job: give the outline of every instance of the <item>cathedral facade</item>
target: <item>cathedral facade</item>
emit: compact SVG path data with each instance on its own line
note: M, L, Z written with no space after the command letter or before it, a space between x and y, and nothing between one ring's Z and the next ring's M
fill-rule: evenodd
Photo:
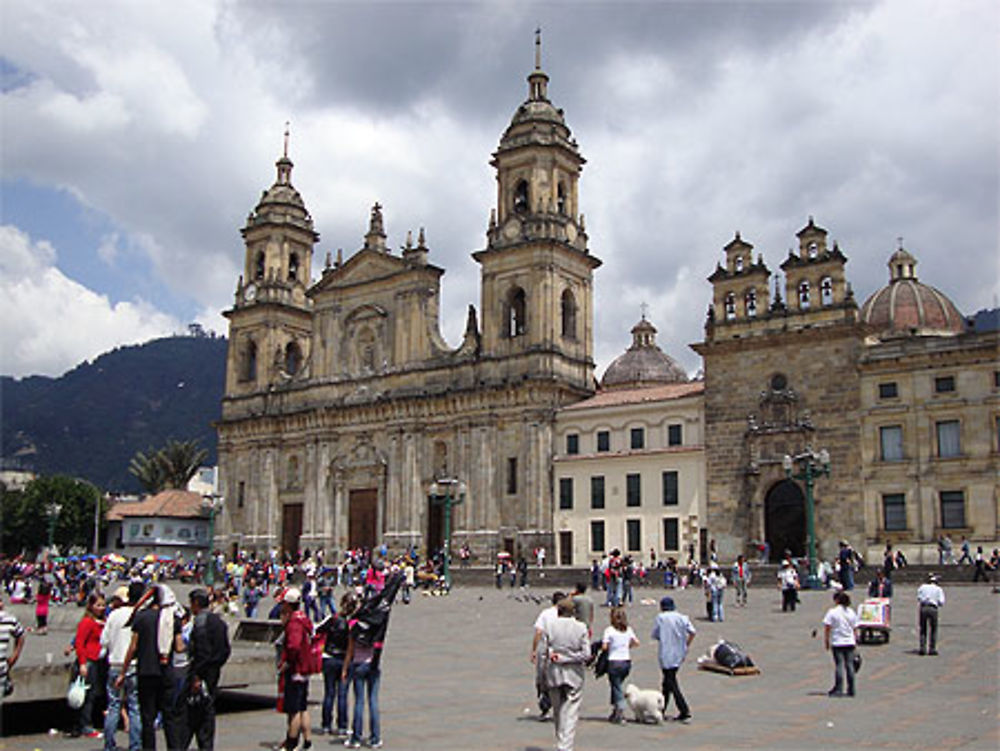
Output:
M722 557L729 559L767 540L773 560L807 553L808 514L813 512L818 558L831 560L843 539L875 561L888 543L904 551L912 562L936 562L939 539L966 537L990 550L1000 538L1000 337L995 329L977 331L942 292L917 280L915 258L901 247L889 256L889 282L858 307L845 274L846 256L810 218L781 267L786 282L773 279L761 256L739 234L724 248L725 260L708 279L714 288L703 341L693 345L704 361L706 523ZM789 476L782 460L825 449L830 473L816 473L811 510L803 477Z
M291 183L293 165L286 153L277 161L277 179L250 214L244 227L245 261L231 310L225 394L219 429L220 489L226 500L216 540L218 548L295 553L304 548L334 550L379 545L435 551L444 544L444 508L430 494L432 484L449 488L456 501L450 519L454 539L467 542L481 558L552 544L552 457L556 411L594 392L592 274L601 262L589 252L577 187L585 161L560 111L547 98L548 79L536 58L525 101L517 108L490 162L496 172L497 200L487 228L485 248L471 254L481 267L480 308L470 306L463 341L453 348L439 335L440 269L422 231L397 253L388 246L381 206L373 206L362 248L348 258L327 258L316 282L311 277L318 236L303 199Z

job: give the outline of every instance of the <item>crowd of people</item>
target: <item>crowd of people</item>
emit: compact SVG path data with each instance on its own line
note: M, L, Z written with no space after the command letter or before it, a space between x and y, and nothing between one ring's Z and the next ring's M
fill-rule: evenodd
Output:
M413 549L392 557L385 548L351 550L331 561L320 550L291 559L250 554L190 561L149 558L129 562L119 556L27 561L20 558L0 561L0 688L11 693L10 668L19 660L27 630L2 608L2 601L35 603L35 633L46 634L50 609L75 603L84 610L65 653L73 656L73 679L81 686L72 735L105 739L105 751L114 751L119 727L128 733L129 749L155 749L157 730L163 731L167 748L214 747L216 697L221 670L229 655L229 627L222 616L268 617L283 623L278 655L280 705L287 718L285 749L311 748L313 731L308 711L309 676L322 675L323 697L318 734L334 736L348 747L382 746L378 699L387 615L398 591L408 603L412 589L442 581L443 554L421 561ZM554 715L558 748L572 749L586 667L596 661L610 682L610 722L624 723L625 687L640 640L625 607L634 601L633 588L649 585L659 571L667 588L703 586L707 621L725 620L725 589L732 588L735 607L746 607L753 573L744 555L723 569L712 546L707 564L689 563L684 572L671 557L657 561L652 551L649 566L616 550L592 564L590 584L608 610L608 625L594 638L595 601L582 581L571 594L556 592L536 620L531 649L540 712ZM824 643L835 661L831 696L854 696L859 620L850 596L862 559L845 540L831 564L816 565L821 583L833 589L834 603L823 619ZM696 631L689 617L678 612L671 596L663 597L648 636L656 642L664 705L677 704L676 720L688 722L692 714L676 677ZM937 655L937 622L946 598L933 574L917 591L920 654ZM776 575L784 611L795 611L806 562L787 553ZM869 598L892 599L892 573L909 563L889 543L866 591ZM985 572L997 568L997 550L990 561L963 546L963 562ZM498 579L511 571L524 587L525 558L512 565L510 556L499 559ZM194 583L186 603L179 602L167 579ZM542 566L545 558L534 552L534 564ZM216 586L201 586L206 579L215 579Z

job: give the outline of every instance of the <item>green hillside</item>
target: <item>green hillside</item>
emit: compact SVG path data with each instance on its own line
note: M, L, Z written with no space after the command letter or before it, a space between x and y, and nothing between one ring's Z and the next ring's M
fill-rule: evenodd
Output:
M35 376L18 380L0 377L0 425L2 429L2 460L5 467L15 466L42 474L62 473L89 480L103 490L138 491L140 486L128 472L128 464L135 451L161 447L169 438L196 440L209 451L208 464L216 463L216 435L210 424L219 417L223 391L227 340L203 335L165 338L114 350L57 378Z

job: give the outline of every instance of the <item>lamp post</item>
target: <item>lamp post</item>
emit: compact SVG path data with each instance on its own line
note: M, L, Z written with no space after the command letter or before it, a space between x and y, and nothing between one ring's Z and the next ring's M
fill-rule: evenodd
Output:
M52 502L46 505L46 510L48 518L48 546L51 555L54 544L54 535L56 522L62 509L62 505L58 503Z
M216 494L207 494L203 496L205 508L209 511L208 558L205 580L206 584L209 588L214 587L215 577L214 534L215 518L217 511L221 511L224 501L223 496Z
M444 506L444 576L447 588L450 590L452 584L450 567L451 543L451 522L452 506L464 503L466 488L465 483L455 478L441 478L433 482L429 489L429 498L432 503Z
M806 491L806 502L809 572L806 583L806 587L812 589L821 588L817 573L814 500L813 490L815 477L819 475L830 476L830 458L829 453L825 448L817 452L807 445L805 451L794 456L787 455L783 456L783 467L787 478L797 480L805 483ZM799 470L797 474L793 473L797 465Z

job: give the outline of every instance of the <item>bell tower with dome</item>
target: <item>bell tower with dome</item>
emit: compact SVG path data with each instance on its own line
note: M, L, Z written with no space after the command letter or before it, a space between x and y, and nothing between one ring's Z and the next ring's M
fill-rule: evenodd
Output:
M472 255L481 266L482 355L503 362L498 375L504 379L554 377L588 393L593 388L593 272L602 262L589 253L583 215L579 211L578 182L585 162L562 114L547 97L548 76L541 68L541 33L536 30L535 67L528 77L528 98L516 110L490 163L496 169L497 203L490 216L486 248Z
M273 384L301 377L307 369L312 322L311 302L306 293L310 285L313 248L319 237L301 196L291 183L292 163L288 156L288 131L286 127L283 153L276 163L277 174L275 182L262 196L241 230L245 245L243 272L238 280L233 308L223 314L230 320L230 332L226 387L227 395L259 392Z

